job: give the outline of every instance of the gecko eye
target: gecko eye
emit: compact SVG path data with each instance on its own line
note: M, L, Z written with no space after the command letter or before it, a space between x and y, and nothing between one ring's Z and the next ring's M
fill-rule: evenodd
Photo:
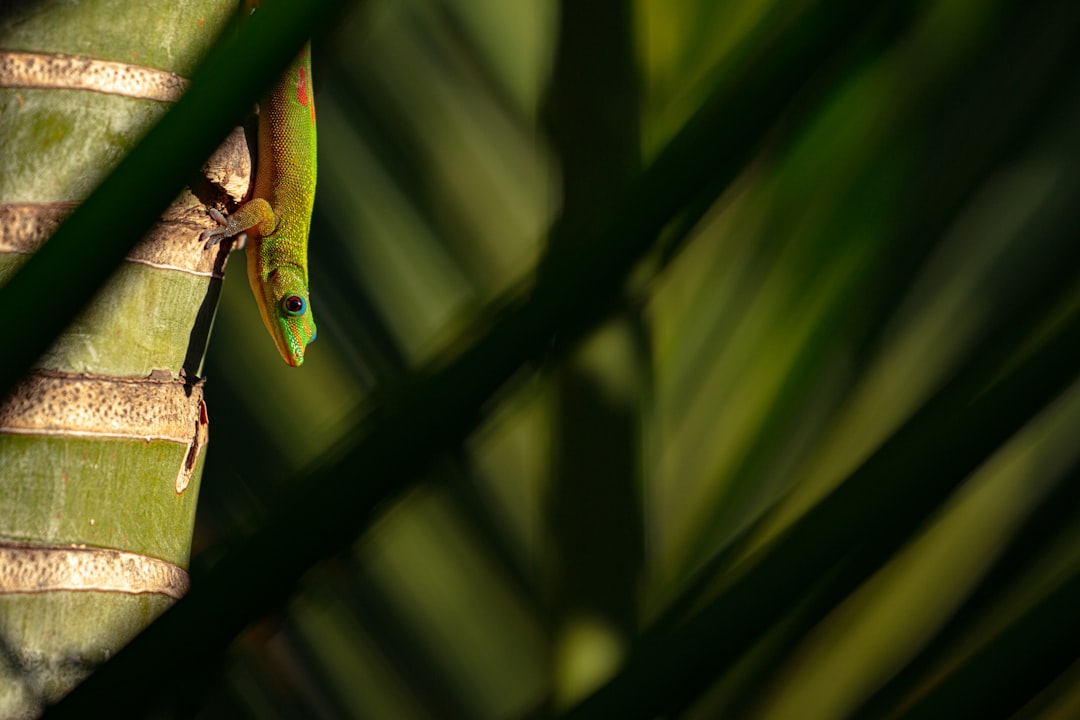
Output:
M296 295L291 295L284 298L282 302L282 308L285 313L292 316L297 316L302 315L306 311L307 303L303 297Z

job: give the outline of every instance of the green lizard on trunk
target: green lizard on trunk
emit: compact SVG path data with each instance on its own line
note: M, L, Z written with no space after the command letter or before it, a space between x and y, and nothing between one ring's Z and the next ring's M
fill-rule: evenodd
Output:
M316 127L311 78L310 45L306 45L298 56L259 102L258 151L254 192L251 199L226 218L216 210L209 211L221 226L202 233L208 247L230 237L245 234L249 280L263 320L285 362L294 367L303 364L306 346L317 338L309 301L307 249L316 178Z

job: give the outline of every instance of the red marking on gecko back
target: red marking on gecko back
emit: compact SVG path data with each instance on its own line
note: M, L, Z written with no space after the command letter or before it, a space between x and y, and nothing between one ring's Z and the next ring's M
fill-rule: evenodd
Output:
M301 106L308 106L308 88L306 68L302 67L299 69L299 73L297 91L297 99Z
M315 114L313 100L310 93L310 89L308 82L307 70L304 66L299 69L297 92L297 99L301 106L310 108L310 120L313 128L315 125Z

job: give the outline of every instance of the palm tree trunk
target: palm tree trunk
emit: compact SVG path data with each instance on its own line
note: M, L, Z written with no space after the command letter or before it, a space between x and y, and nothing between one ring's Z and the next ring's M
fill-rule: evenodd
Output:
M232 152L212 162L214 178L196 196L186 188L96 299L54 344L0 408L0 717L32 716L66 692L184 594L207 425L200 372L228 248L203 249L197 235L211 224L202 201L238 198L246 189L246 169L229 158L247 159L242 132L232 139ZM206 0L138 5L113 0L75 5L49 0L0 11L0 227L0 283L7 279L184 91L186 76L228 20L230 11Z

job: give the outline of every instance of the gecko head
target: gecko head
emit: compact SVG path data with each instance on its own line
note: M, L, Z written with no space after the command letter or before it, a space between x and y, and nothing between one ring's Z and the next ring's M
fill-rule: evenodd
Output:
M306 346L316 339L317 333L310 306L307 279L301 269L284 265L272 271L256 294L263 320L285 362L294 368L303 364Z

